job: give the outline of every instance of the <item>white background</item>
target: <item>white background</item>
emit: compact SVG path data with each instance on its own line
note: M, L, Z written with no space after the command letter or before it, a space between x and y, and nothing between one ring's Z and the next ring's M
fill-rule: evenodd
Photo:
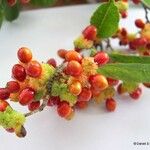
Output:
M104 105L98 106L91 104L88 109L77 112L73 120L69 121L65 121L57 115L54 108L50 108L41 113L35 115L27 119L25 126L28 132L27 136L23 139L17 138L14 134L10 134L1 129L0 132L0 150L67 150L145 150L150 149L150 146L134 146L132 142L150 142L150 107L149 90L145 88L143 94L139 101L134 101L127 97L117 97L118 107L115 113L109 113L105 110ZM82 29L89 24L89 18L96 7L96 5L84 5L86 6L81 6L58 8L36 10L34 11L29 11L21 13L20 17L12 23L6 22L4 23L0 32L0 86L3 87L10 78L11 74L11 68L17 61L16 51L23 46L31 48L35 58L41 61L45 61L51 57L57 58L56 51L60 48L72 49L73 47L72 41L81 33ZM127 26L130 31L134 31L135 29L133 21L135 17L143 17L144 13L142 10L136 9L130 11L130 15L128 21L122 22L123 26ZM18 105L14 105L16 109L25 111L25 109Z

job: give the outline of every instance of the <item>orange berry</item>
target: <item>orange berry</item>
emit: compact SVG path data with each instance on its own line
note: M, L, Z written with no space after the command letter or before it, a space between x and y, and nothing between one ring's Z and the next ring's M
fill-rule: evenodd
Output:
M65 56L66 61L70 61L74 60L80 62L81 62L82 58L80 54L77 52L73 50L72 51L68 51L66 55Z
M81 93L82 89L81 83L77 81L78 82L73 82L69 87L70 94L71 93L74 95L79 95Z

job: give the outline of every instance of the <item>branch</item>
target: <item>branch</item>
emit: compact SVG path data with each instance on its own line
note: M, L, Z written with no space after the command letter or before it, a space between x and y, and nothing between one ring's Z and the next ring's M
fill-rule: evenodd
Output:
M145 13L146 22L149 23L150 21L148 15L149 14L148 10L150 10L150 8L146 6L142 1L141 3L144 9Z
M47 103L49 99L47 98L48 99L44 99L42 104L39 108L39 109L29 112L25 114L25 117L27 117L39 112L43 111L44 109L47 105Z

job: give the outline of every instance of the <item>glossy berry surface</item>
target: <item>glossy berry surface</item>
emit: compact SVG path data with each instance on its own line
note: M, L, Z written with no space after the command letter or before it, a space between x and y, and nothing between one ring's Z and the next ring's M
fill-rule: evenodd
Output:
M25 80L26 76L26 72L24 67L22 65L18 64L17 64L13 66L12 71L12 76L19 81L21 81L21 82Z
M41 64L37 61L33 60L35 61L32 61L28 64L27 69L28 70L26 70L28 75L35 78L40 76L42 71L42 69Z
M111 86L116 86L119 82L120 81L115 79L109 78L107 78L108 84Z
M35 91L29 88L25 88L27 89L22 90L19 96L19 103L24 106L25 105L27 105L33 101L35 92L33 92Z
M58 115L61 117L65 117L64 118L68 116L69 116L72 111L72 109L69 105L68 103L62 102L57 108Z
M34 101L36 102L32 102L28 104L28 109L31 111L33 111L39 108L40 106L40 101Z
M94 56L94 60L97 64L98 62L98 65L103 65L107 63L109 61L109 57L107 53L103 52L99 52Z
M143 29L145 25L145 23L140 19L136 19L135 21L135 25L139 28Z
M92 41L96 39L97 31L96 27L92 25L90 25L88 26L84 29L82 33L85 39L89 40L93 40Z
M9 98L10 94L9 90L6 88L0 88L0 100L7 100Z
M59 57L63 58L64 59L66 54L67 54L68 51L64 49L59 49L57 53Z
M47 62L48 64L54 66L52 67L56 68L57 64L55 59L54 58L50 58Z
M91 99L92 95L92 94L91 90L87 88L83 88L81 93L80 93L78 97L78 101L89 101Z
M109 111L115 111L117 103L116 102L113 98L109 98L111 99L107 99L106 102L106 109Z
M32 55L31 50L25 47L23 47L19 49L17 55L18 53L18 59L23 63L27 63L31 61L32 57Z
M14 93L19 91L20 90L20 86L18 82L16 81L11 81L7 82L7 85L6 86L10 93Z
M0 101L0 112L4 112L6 109L8 105L9 107L9 103L7 101L1 100Z
M90 76L89 81L90 82L92 87L99 90L103 90L107 88L108 86L108 82L106 78L102 75L97 74L97 75Z
M88 104L87 101L79 101L76 103L76 107L80 109L84 109L87 108Z
M82 89L81 83L77 81L75 82L73 82L69 87L70 94L71 93L74 95L79 95L81 93Z
M142 93L142 90L139 86L136 90L131 93L130 92L130 96L131 98L136 100L139 99Z
M80 54L78 52L71 50L73 51L68 51L65 56L66 61L70 61L74 60L80 62L81 62L82 58Z
M81 67L80 63L76 62L78 61L71 60L73 61L68 62L66 69L67 74L74 76L79 76L80 75L82 71L82 67Z

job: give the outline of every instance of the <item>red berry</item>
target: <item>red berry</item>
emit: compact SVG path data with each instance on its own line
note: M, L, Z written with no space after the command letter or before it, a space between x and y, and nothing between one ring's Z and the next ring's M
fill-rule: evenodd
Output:
M87 88L83 88L81 93L80 93L78 97L78 101L89 101L91 98L92 94L91 90Z
M15 93L19 91L20 90L20 86L18 82L14 81L10 81L6 83L8 84L6 86L10 93Z
M139 38L138 38L132 41L132 46L133 44L135 48L141 47L145 47L147 43L147 39L142 37L141 37Z
M35 61L32 61L28 64L27 69L28 70L26 70L28 75L35 78L40 76L42 71L42 69L41 64L37 61L33 60Z
M111 86L116 86L119 82L120 81L115 79L109 78L107 78L108 84Z
M106 64L109 60L109 57L107 53L103 52L99 52L95 55L94 60L94 61L98 63L98 65L102 65Z
M26 76L26 72L24 67L19 64L17 64L13 66L12 71L12 76L16 79L21 82L25 80Z
M130 92L130 97L136 100L140 98L138 97L140 97L142 93L142 90L139 86L136 90L131 93Z
M134 4L139 4L141 1L142 0L132 0Z
M82 66L80 65L81 64L76 61L72 60L73 61L68 62L66 69L66 71L69 75L74 76L79 76L82 72Z
M60 49L58 50L58 54L61 58L65 58L65 54L66 55L68 51L64 49Z
M6 88L0 88L0 98L1 100L5 100L9 98L10 94L9 90Z
M60 117L64 117L64 118L68 116L69 116L72 111L72 109L69 105L68 103L64 102L63 102L57 107L57 111Z
M31 88L27 88L23 90L22 91L19 96L19 103L24 106L25 105L27 105L33 101L35 93L34 90L31 89Z
M121 17L123 18L127 18L128 14L127 11L123 11L122 13L121 11Z
M79 101L76 103L76 107L80 109L85 109L86 108L88 104L87 101Z
M150 88L150 82L148 83L143 83L144 86L148 88Z
M114 111L116 108L117 103L116 102L113 98L109 98L111 99L107 99L106 102L106 107L108 111Z
M23 63L27 63L31 61L32 57L32 53L31 50L25 47L23 47L19 49L17 55L18 55L18 59Z
M47 106L59 105L61 102L59 97L57 96L53 96L49 98L51 99L48 100Z
M6 101L0 100L0 112L4 112L6 109L8 105L9 107L9 103Z
M48 64L54 66L52 67L56 68L57 64L54 58L52 58L47 61Z
M122 36L126 37L127 35L128 34L126 29L124 28L122 28L121 33Z
M145 25L145 23L140 19L136 19L135 21L135 25L139 28L143 29Z
M103 90L107 88L108 86L108 82L106 78L102 75L96 74L98 75L93 75L89 77L89 81L92 87L99 90Z
M7 0L8 5L11 7L12 7L16 4L17 0Z
M39 108L40 106L40 101L34 101L36 102L32 102L28 104L28 109L31 111L33 111Z
M71 93L74 95L79 95L81 93L82 89L81 83L77 81L75 82L73 82L69 87L70 94Z
M92 41L96 39L97 31L96 27L92 25L90 25L88 26L84 29L82 33L85 39L89 40L93 40Z
M66 55L65 56L66 61L70 61L74 60L80 62L81 62L82 58L80 54L78 52L71 50L73 51L68 51Z

